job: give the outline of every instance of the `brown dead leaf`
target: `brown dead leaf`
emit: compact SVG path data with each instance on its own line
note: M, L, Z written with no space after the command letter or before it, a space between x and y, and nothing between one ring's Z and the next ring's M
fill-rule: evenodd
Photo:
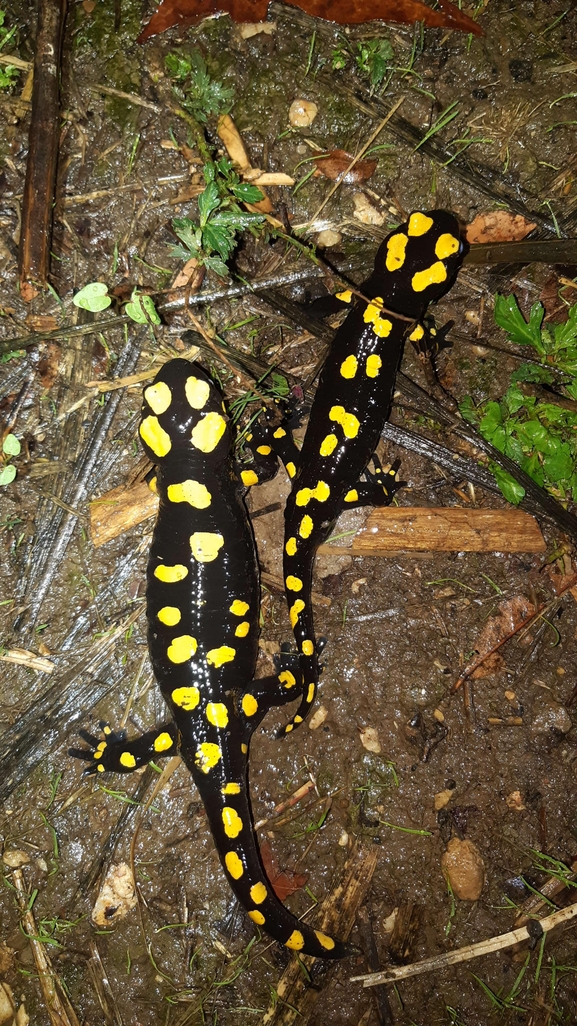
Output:
M521 215L515 215L503 210L499 210L480 214L467 226L466 235L468 243L493 243L522 240L536 227L535 223L529 221Z
M52 387L57 376L61 349L58 344L52 342L47 345L42 357L38 364L37 370L43 388L47 391Z
M339 148L314 157L316 165L315 175L326 177L333 181L341 181L347 184L357 184L365 181L373 175L378 163L376 159L369 158L358 161L351 169L347 171L355 156Z
M505 601L500 604L498 613L487 621L478 638L475 647L480 658L486 653L486 657L481 665L476 668L470 675L474 678L480 678L496 672L504 665L501 657L493 649L508 637L513 635L524 621L534 613L536 607L524 596L520 595Z
M55 330L59 327L57 320L53 315L43 314L34 315L29 313L25 319L25 323L30 331L45 332Z
M523 803L521 794L519 790L515 790L508 795L505 800L508 808L517 811L523 811L526 807Z
M282 902L288 897L303 887L308 878L308 876L279 870L278 865L272 851L270 844L265 839L260 846L260 854L265 872L278 899Z
M419 21L430 27L441 27L481 35L483 31L479 24L462 12L448 0L439 0L440 10L434 10L418 0L376 0L368 6L363 0L334 0L330 3L325 0L296 0L290 5L300 8L312 16L341 24L361 24L370 20L378 20L409 24ZM197 23L207 17L220 13L228 13L235 22L250 22L265 21L267 14L269 0L164 0L138 38L139 43L174 26L186 27Z

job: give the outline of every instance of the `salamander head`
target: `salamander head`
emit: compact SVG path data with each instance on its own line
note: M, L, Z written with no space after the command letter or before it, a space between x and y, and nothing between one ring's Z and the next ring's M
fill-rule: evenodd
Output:
M435 210L426 212L416 211L411 214L407 222L401 225L387 237L378 250L375 261L375 269L367 285L379 295L386 297L386 306L394 311L419 320L428 304L439 299L451 287L467 246L461 237L458 221L454 215L444 210Z
M168 362L160 369L153 382L144 388L139 435L147 455L156 464L168 457L193 452L197 454L200 460L217 463L229 456L231 444L230 430L221 395L211 380L198 365L183 359L175 359Z

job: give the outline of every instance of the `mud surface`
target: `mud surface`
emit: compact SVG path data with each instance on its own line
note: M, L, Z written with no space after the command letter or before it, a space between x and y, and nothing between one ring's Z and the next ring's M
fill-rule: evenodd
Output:
M23 441L16 480L0 492L2 645L51 660L51 674L3 661L0 691L0 835L9 858L0 897L0 975L37 1026L50 1022L13 888L14 853L20 853L36 927L81 1023L261 1023L290 955L256 934L226 886L200 804L182 765L140 819L133 850L140 904L110 930L94 931L89 919L95 892L89 877L121 815L126 815L112 861L128 861L136 821L127 802L137 788L150 797L140 778L89 784L67 752L81 726L96 731L100 718L117 726L129 701L128 730L143 730L165 715L146 660L143 587L151 520L95 549L89 534L89 501L130 480L141 460L135 440L141 385L99 395L86 383L141 373L183 347L178 338L193 325L183 311L166 309L160 329L129 325L27 346L0 367L2 423ZM263 830L280 868L308 879L286 902L300 916L337 884L354 840L379 850L366 908L381 968L391 964L391 913L411 918L409 936L393 943L411 962L509 931L519 907L554 867L535 852L570 866L577 853L575 825L577 609L571 593L555 601L555 581L571 571L571 541L543 523L548 552L541 554L422 554L360 559L339 552L317 558L315 591L327 601L315 609L317 635L328 638L319 699L327 716L315 731L306 724L281 744L273 736L283 717L269 714L251 746L251 792L257 821L313 776L317 790ZM125 299L135 285L157 293L168 287L180 264L171 254L173 216L196 216L196 203L181 196L199 178L200 158L171 147L193 144L184 121L173 113L164 56L200 46L212 74L234 90L232 112L255 167L303 176L316 149L360 149L391 105L403 96L401 115L424 134L454 101L459 112L437 141L466 148L471 173L465 182L457 161L434 160L385 129L377 140L379 166L364 191L382 217L381 236L413 208L452 208L464 223L503 204L503 190L544 236L575 236L575 48L577 13L569 4L489 0L480 14L484 37L383 25L360 26L344 34L289 7L271 6L277 30L245 40L226 17L137 46L143 11L139 2L70 4L63 70L63 108L51 291L24 305L18 290L17 235L27 153L27 114L16 108L17 91L0 99L6 118L1 135L2 341L73 322L72 294L85 283L103 279ZM312 1021L333 1026L382 1021L407 1024L562 1023L576 1023L577 934L567 929L518 952L510 950L400 983L378 999L349 978L369 970L363 954L318 975L321 993ZM491 322L494 291L515 292L524 310L576 268L466 266L434 316L455 321L454 346L438 361L442 381L456 398L499 398L519 360L502 352L505 337ZM232 345L305 379L324 348L254 295L216 301L196 312ZM504 506L504 501L445 472L431 462L386 445L382 460L402 459L400 504ZM343 236L325 255L358 282L372 265L379 233L353 219L355 186L344 185L332 196L307 238L328 225ZM487 623L505 600L546 606L544 616L503 648L488 672L451 692ZM353 69L331 71L331 51L377 35L391 40L396 70L379 98ZM460 899L448 890L440 859L454 837L474 842L483 861L485 881L478 900ZM237 268L247 277L309 266L282 243L248 239L237 253ZM269 191L277 214L294 227L312 219L331 186L325 178L312 178L295 194L287 188ZM271 652L290 636L283 595L265 591L259 674L271 672ZM254 520L263 571L280 574L282 510ZM18 56L32 58L35 28L27 7L7 3L6 25L18 25ZM419 413L397 404L392 420L451 447L451 437ZM316 102L319 114L309 129L288 129L288 105L298 96ZM284 501L287 488L284 474L249 496L252 510ZM206 361L233 400L247 385L214 358ZM351 511L336 526L338 536L358 528L367 514ZM407 351L402 370L428 388L416 356ZM299 301L321 292L313 279L287 293ZM376 731L380 752L362 746L368 726ZM138 97L146 106L100 90L102 86ZM206 140L215 151L219 143L209 117ZM353 102L352 95L374 105L374 117ZM94 983L107 975L108 997Z

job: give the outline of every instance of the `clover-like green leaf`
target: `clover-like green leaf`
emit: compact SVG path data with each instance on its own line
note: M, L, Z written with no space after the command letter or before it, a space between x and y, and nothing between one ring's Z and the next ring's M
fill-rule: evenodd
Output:
M21 451L21 443L15 435L10 433L5 438L3 444L3 452L10 456L18 456Z
M17 473L16 468L13 464L8 464L0 470L0 486L4 486L10 484L15 478Z
M102 282L95 282L85 285L73 298L73 302L77 307L88 310L92 312L98 312L104 310L111 305L112 300L108 293L108 288L106 284Z
M126 313L135 323L148 324L146 323L160 324L161 320L150 296L139 293L135 288L130 299L125 308Z

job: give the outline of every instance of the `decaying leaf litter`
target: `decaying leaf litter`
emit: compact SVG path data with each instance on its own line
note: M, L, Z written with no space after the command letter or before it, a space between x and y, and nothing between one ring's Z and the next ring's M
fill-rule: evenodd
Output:
M69 15L63 57L63 112L49 291L26 305L18 295L15 239L27 157L26 99L15 92L0 97L8 118L3 140L3 353L19 337L21 355L2 364L2 427L21 442L14 481L0 493L4 576L1 778L6 881L21 872L35 926L58 983L39 989L31 945L19 930L20 907L14 889L2 889L0 974L34 1022L45 1023L57 999L70 1021L183 1022L287 1019L295 1003L316 1020L320 1013L283 972L288 956L255 937L226 891L198 801L181 766L142 814L126 798L149 801L154 774L94 791L65 754L78 728L106 719L137 732L163 713L147 668L142 603L149 521L95 549L91 541L89 500L142 479L143 469L134 441L141 383L99 394L92 383L140 375L171 354L191 322L171 285L182 263L170 256L173 217L195 217L203 160L166 73L165 55L201 50L211 79L234 91L230 111L254 168L304 178L315 155L343 150L355 157L398 101L403 101L374 143L378 169L366 182L337 187L303 242L334 232L326 256L341 273L361 282L382 235L410 209L446 206L470 224L477 215L505 210L538 226L525 242L500 241L475 250L436 317L454 320L453 347L439 356L440 381L456 399L499 400L526 354L492 325L492 295L515 293L525 313L542 297L553 324L574 299L574 13L555 3L513 11L493 0L477 12L485 38L408 26L356 26L348 33L279 4L271 7L276 29L245 39L226 17L137 47L141 5L80 5ZM559 886L534 914L543 917L571 899L575 839L572 812L575 624L571 520L555 525L549 514L540 518L546 553L397 553L390 558L321 554L316 564L317 630L329 638L316 721L282 746L274 740L272 715L250 749L253 808L280 869L308 880L288 901L299 914L332 892L350 872L366 882L354 933L367 955L318 975L325 1021L485 1023L492 1010L497 1021L573 1022L575 933L532 934L532 945L406 980L373 1000L350 976L418 960L508 933L547 878ZM202 286L220 297L193 309L203 328L265 366L278 362L291 381L308 385L325 343L306 334L276 291L302 274L283 297L294 302L320 293L319 269L286 245L245 237L232 265L244 279L263 278L274 291L266 303L209 275ZM504 508L462 426L457 440L453 409L414 354L408 352L383 457L402 457L401 506ZM282 596L269 584L278 574L283 514L277 509L254 520L268 588L263 598L262 673L288 628ZM94 934L87 920L102 863L130 864L132 839L140 905L106 934ZM312 220L333 186L313 175L298 188L271 188L272 215L288 229ZM483 864L481 894L472 902L446 886L440 860L455 839L472 844ZM388 39L394 55L382 92L372 90L357 59L367 39ZM73 313L72 292L100 279L107 284L116 304L102 314ZM120 311L136 287L152 294L164 326L137 325ZM14 51L21 61L33 59L35 27L28 12L6 4L6 24L20 29ZM243 397L249 381L212 355L204 356L232 399ZM249 500L254 510L282 504L286 490L282 476ZM289 125L292 100L315 104L318 114L306 128ZM366 514L348 513L335 529L348 545ZM219 145L215 117L209 114L204 139L212 157ZM396 446L402 441L419 452L419 435L436 445L427 457ZM525 247L523 258L547 261L520 266L507 246ZM301 800L271 816L301 786ZM476 666L483 643L492 662ZM60 337L24 336L57 328ZM281 996L268 1016L271 987ZM460 474L450 471L458 447Z

